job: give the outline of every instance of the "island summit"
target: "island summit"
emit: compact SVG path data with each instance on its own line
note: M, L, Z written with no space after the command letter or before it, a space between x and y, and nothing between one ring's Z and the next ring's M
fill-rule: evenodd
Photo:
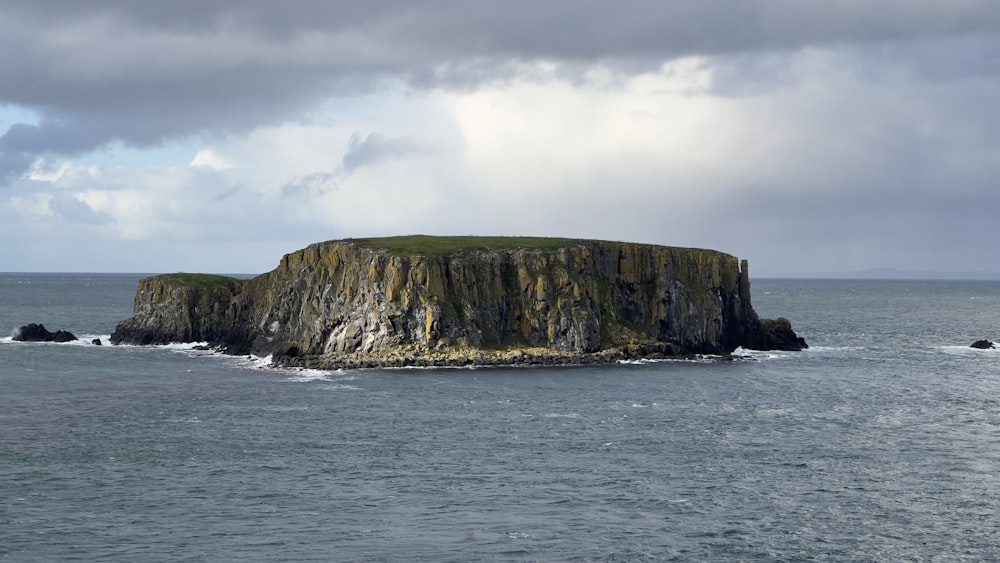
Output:
M328 241L285 255L276 269L248 280L205 274L165 274L140 280L132 318L117 324L111 342L145 345L201 341L226 353L271 356L274 364L325 369L414 366L583 364L645 358L686 357L701 354L727 356L739 347L761 350L801 350L807 344L793 332L787 319L760 320L751 305L747 262L719 251L606 241L549 238L409 236Z

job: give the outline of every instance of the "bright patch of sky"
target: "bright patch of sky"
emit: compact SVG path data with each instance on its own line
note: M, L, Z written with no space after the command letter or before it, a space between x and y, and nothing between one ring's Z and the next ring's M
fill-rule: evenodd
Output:
M5 131L14 125L18 123L37 124L40 120L38 114L33 110L16 105L8 104L0 104L0 129Z

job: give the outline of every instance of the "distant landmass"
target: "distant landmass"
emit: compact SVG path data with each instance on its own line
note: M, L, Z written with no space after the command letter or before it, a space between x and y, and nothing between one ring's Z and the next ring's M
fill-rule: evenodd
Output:
M1000 280L1000 271L950 272L905 270L889 268L872 268L856 271L812 273L804 273L782 276L772 276L776 278L839 279L910 280Z

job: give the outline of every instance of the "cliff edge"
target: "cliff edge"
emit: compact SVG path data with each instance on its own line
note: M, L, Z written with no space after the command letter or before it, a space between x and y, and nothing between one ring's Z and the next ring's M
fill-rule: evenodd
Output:
M112 343L155 344L204 341L231 354L271 355L276 363L321 368L423 365L585 363L630 358L732 353L736 348L799 350L806 346L785 319L761 320L751 307L747 262L717 251L604 241L538 238L436 237L415 236L333 241L315 244L283 257L277 269L248 280L197 274L166 274L139 281L132 318L119 323L111 337Z

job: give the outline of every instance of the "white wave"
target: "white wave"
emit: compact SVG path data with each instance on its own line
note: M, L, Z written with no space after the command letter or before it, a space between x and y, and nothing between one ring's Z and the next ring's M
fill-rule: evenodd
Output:
M201 352L207 352L210 350L203 350L199 349L208 347L208 342L172 342L169 344L161 344L153 347L156 348L162 348L168 350L177 350ZM200 348L197 350L194 348Z
M246 362L257 369L265 369L274 368L273 355L268 355L263 357L251 355L246 357Z
M279 374L285 375L284 381L299 383L331 383L320 388L330 390L363 390L359 387L340 383L344 381L355 381L357 376L345 375L344 369L326 370L292 367L286 367L275 364L273 360L273 355L261 356L248 355L244 356L232 356L217 351L215 352L219 357L226 358L237 366L249 369L265 370Z
M357 386L344 384L327 384L319 386L320 389L332 391L363 391L363 388Z
M862 346L811 346L803 352L815 353L819 352L820 353L853 352L864 351L868 350L868 347Z
M110 335L86 334L77 335L79 339L65 344L80 346L94 347L101 346L99 347L110 346ZM99 340L101 344L94 344L95 340Z
M216 357L238 367L249 369L264 369L280 371L284 371L284 368L277 367L273 362L273 357L269 355L263 357L254 355L236 355L228 354L218 349L210 349L206 350L202 349L184 348L179 348L177 351L186 353L197 356L207 355Z
M5 344L47 345L72 346L99 347L92 342L96 339L101 340L101 345L110 345L110 335L88 334L83 334L77 335L77 340L66 342L49 342L43 341L23 342L14 340L14 333L10 336L6 337L0 337L0 343Z
M356 381L356 376L343 376L343 370L332 371L326 371L310 369L292 368L272 368L289 374L284 380L286 381L300 383L321 383L317 387L322 390L335 391L362 391L364 388L344 382Z
M711 363L720 360L723 356L707 355L703 355L699 354L691 357L671 358L645 358L618 360L617 363L623 365L648 365L664 363Z
M204 348L208 346L208 342L188 342L184 343L176 343L149 345L122 343L113 346L123 348L143 348L167 350L185 351L188 352L192 351L209 352L214 351L210 349L208 350L194 349L197 347ZM106 342L110 343L110 335L106 335L102 337L102 342Z
M767 351L753 350L740 347L733 351L732 356L741 358L745 358L759 361L764 360L778 360L793 357L793 354L797 354L799 352L771 351Z
M298 382L314 382L318 381L327 382L332 381L330 373L317 370L303 370L299 371L294 371L293 374L285 378L285 381Z
M471 371L483 369L496 369L510 366L494 365L474 365L459 365L455 366L445 365L421 365L399 366L386 366L367 368L352 368L353 371L405 371L451 371L464 370Z
M981 355L992 356L1000 355L1000 348L988 349L983 349L973 348L968 345L946 345L942 346L936 346L934 349L950 355L965 356L977 356Z
M618 363L622 365L645 365L665 362L668 360L660 359L625 359L623 360L618 360L617 364Z

